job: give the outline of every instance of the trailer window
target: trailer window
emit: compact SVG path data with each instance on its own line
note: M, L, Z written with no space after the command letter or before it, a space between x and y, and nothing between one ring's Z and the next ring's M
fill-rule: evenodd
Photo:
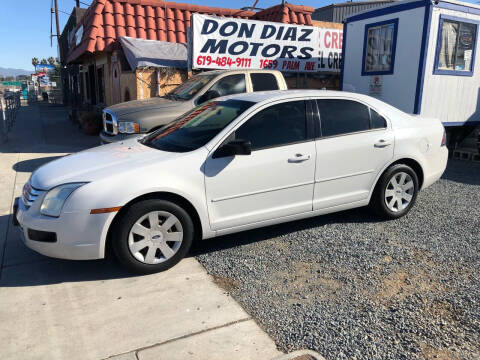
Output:
M439 30L437 42L437 50L435 68L435 74L464 75L472 75L473 71L473 64L477 32L477 24L467 21L460 21L456 18L451 18L443 16L440 19Z
M394 19L366 25L365 30L364 51L363 58L362 75L392 74L394 67L395 53L398 23L398 18Z

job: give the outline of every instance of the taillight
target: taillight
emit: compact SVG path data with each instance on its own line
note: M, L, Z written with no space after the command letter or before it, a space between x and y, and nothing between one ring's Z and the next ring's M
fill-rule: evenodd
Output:
M443 135L441 143L441 146L446 146L447 140L446 132L444 128L444 130Z

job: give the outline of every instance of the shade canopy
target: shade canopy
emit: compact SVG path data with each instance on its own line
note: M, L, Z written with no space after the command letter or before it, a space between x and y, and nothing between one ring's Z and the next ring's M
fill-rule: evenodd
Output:
M187 46L182 43L175 43L152 40L148 40L130 37L118 37L126 58L129 64L133 70L138 68L153 67L160 67L187 68Z

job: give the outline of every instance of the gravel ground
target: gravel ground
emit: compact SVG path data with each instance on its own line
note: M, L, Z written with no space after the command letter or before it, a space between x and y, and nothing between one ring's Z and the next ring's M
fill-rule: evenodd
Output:
M246 232L206 241L195 247L194 254L225 290L231 293L271 336L281 350L311 349L317 351L327 359L480 359L480 164L451 161L442 180L420 193L415 206L407 216L395 221L380 221L366 209L358 209Z

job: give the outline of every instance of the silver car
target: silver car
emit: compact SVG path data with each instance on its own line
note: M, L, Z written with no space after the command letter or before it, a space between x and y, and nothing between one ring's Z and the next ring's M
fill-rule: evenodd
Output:
M272 70L243 70L229 71L210 71L196 75L176 88L166 96L126 102L111 106L103 110L103 130L100 135L101 143L110 143L136 137L140 134L147 133L157 129L170 122L196 106L211 99L227 95L258 91L279 90L287 90L287 85L281 72Z

